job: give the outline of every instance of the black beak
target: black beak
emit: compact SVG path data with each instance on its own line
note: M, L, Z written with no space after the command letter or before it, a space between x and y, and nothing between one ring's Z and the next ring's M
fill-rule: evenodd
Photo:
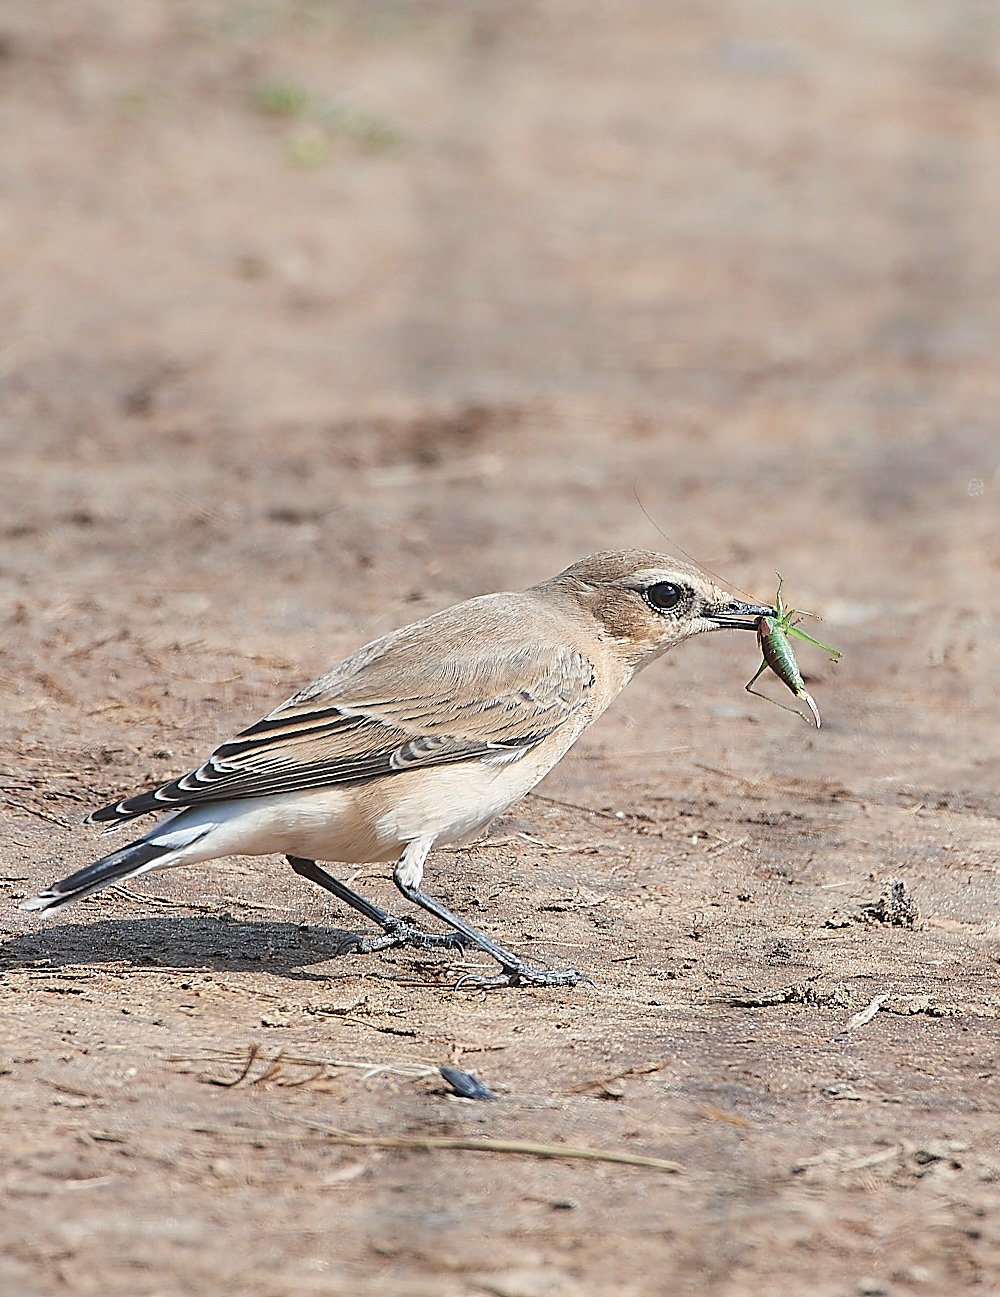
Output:
M755 630L757 621L761 617L778 617L777 610L773 608L744 602L739 600L734 600L717 611L705 614L718 628Z

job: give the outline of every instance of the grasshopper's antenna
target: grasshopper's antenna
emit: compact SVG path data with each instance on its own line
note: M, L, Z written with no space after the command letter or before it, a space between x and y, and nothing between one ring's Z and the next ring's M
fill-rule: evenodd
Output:
M633 494L640 509L647 520L658 534L693 564L722 585L730 588L743 595L748 599L753 599L750 594L721 577L691 555L664 532L651 516L640 498L636 484L633 480Z

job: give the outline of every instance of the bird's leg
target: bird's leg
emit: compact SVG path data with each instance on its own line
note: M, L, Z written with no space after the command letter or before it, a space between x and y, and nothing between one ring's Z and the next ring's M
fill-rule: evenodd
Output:
M421 948L445 948L463 950L466 943L458 933L426 933L381 909L341 882L312 860L289 855L285 858L296 873L329 891L339 899L359 912L383 930L384 936L371 938L360 937L348 939L344 947L360 953L372 953L397 945L412 945Z
M422 866L431 844L424 839L409 844L397 864L393 877L395 884L403 896L455 929L464 945L474 945L493 957L501 965L502 973L490 978L470 974L460 979L458 986L468 983L483 987L517 986L526 984L547 986L556 985L574 985L584 981L592 983L590 978L575 968L549 970L536 968L491 940L418 887L422 877Z

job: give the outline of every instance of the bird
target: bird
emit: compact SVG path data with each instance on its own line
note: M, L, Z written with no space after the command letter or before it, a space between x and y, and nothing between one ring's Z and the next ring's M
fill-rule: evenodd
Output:
M49 911L151 870L204 863L231 855L284 855L294 872L324 888L380 930L376 936L355 935L342 950L369 953L401 946L483 950L501 966L496 975L467 978L483 986L563 986L591 980L577 968L538 968L486 936L422 889L424 864L433 847L467 844L543 778L640 670L685 639L724 628L756 630L760 617L774 617L775 609L738 600L694 567L653 551L624 549L596 552L524 591L480 595L385 635L362 647L210 754L198 768L157 787L131 794L90 814L85 822L111 829L152 812L170 812L144 835L21 902L25 910ZM316 861L341 864L396 861L392 880L404 898L445 924L449 932L427 931L369 902Z

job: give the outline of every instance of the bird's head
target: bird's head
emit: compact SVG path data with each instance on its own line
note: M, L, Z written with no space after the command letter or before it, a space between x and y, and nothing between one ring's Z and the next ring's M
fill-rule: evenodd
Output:
M618 550L597 553L580 560L537 588L569 598L598 623L602 635L611 638L637 669L683 640L697 634L722 629L755 629L758 617L775 615L775 609L738 600L693 566L652 551Z

